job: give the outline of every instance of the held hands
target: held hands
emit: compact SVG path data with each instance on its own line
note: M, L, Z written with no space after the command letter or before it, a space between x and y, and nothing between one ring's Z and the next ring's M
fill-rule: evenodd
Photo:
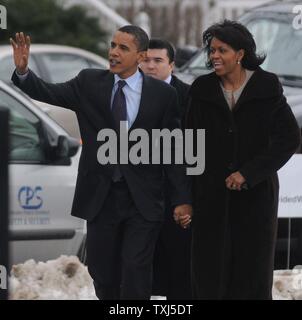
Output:
M183 204L185 205L180 205L174 208L174 219L177 224L184 228L187 228L191 222L192 212L192 206L187 204Z
M242 187L242 186L246 181L244 177L243 177L239 171L233 173L228 177L227 177L225 181L226 183L226 187L231 190L234 190L241 191Z
M19 75L25 74L28 70L28 63L30 51L30 45L31 41L29 36L25 36L22 31L21 33L16 33L15 40L11 38L10 37L10 42L13 48L14 61L17 71Z

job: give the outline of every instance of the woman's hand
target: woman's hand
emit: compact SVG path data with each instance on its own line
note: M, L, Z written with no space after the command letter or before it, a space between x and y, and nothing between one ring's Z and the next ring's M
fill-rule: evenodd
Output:
M226 183L226 187L231 190L234 190L241 191L242 186L245 182L246 181L244 177L243 177L239 171L233 173L228 177L227 177L225 181Z

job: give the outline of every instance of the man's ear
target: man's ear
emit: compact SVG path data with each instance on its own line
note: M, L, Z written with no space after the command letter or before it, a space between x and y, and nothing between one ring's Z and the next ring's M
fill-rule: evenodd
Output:
M139 52L138 53L138 62L139 64L145 60L147 56L147 51L141 51Z
M173 71L175 67L175 62L174 61L170 63L171 70Z

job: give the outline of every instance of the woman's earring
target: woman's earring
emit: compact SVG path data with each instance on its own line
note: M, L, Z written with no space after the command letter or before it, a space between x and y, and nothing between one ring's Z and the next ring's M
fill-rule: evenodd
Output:
M237 60L237 64L240 64L241 63L240 60Z

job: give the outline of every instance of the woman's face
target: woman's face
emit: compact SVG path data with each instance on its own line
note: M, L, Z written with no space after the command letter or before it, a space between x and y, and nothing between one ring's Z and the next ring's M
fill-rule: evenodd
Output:
M233 72L241 66L237 62L242 60L243 56L243 50L235 51L232 47L225 43L214 37L211 41L210 48L210 54L209 56L212 64L215 71L218 76L224 76Z

